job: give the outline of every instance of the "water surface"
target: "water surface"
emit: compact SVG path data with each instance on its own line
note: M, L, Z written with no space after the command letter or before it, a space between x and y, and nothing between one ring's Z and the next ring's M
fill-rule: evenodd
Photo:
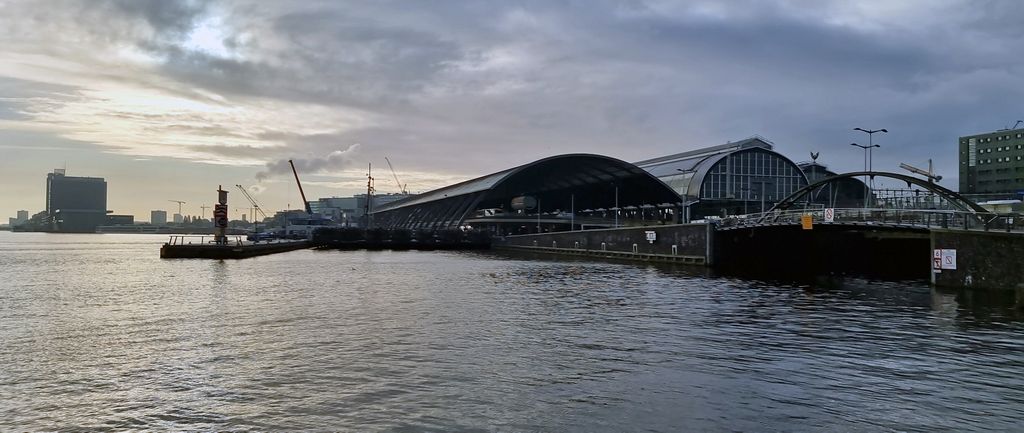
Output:
M842 287L824 288L707 276L702 270L624 263L511 256L492 253L299 251L238 261L160 260L157 252L164 235L66 235L0 232L0 430L337 430L366 431L1019 431L1024 423L1024 324L1014 294L935 291L917 283L848 282Z

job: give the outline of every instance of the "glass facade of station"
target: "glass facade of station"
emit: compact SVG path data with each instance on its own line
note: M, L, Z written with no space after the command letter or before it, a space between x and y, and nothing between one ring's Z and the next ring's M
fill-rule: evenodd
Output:
M771 143L759 136L737 142L700 149L638 162L636 164L661 180L679 194L685 205L686 220L756 213L769 209L772 205L808 184L807 176L793 161L774 151Z

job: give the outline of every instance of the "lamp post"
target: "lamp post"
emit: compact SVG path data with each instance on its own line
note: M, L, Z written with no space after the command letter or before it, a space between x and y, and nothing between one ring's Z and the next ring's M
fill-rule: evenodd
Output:
M850 145L864 149L864 172L870 171L869 154L870 149L874 147L881 147L878 145L874 145L874 144L866 146L855 143L850 143ZM869 191L865 191L864 208L866 209L868 205L868 201ZM865 189L868 190L868 176L864 175L864 181Z
M883 128L874 130L865 129L858 127L853 129L853 130L865 132L869 135L868 158L868 171L873 170L872 163L872 157L870 149L874 147L881 147L873 144L873 134L880 132L884 133L888 133L887 129Z
M615 200L615 210L614 214L615 216L615 220L614 227L617 228L619 227L619 210L618 191L618 187L619 186L615 185L615 190L614 194Z
M766 184L773 183L772 181L765 179L760 180L752 180L751 183L754 184L760 184L761 186L760 202L761 210L761 215L763 216L765 212L765 197L766 193L765 188L766 188Z

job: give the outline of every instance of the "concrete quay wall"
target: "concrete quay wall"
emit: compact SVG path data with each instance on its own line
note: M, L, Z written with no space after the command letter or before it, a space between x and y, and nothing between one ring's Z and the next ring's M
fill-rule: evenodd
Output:
M933 284L942 287L967 287L1012 290L1024 296L1024 235L1017 233L970 231L938 230L933 229L931 233L931 249L956 249L956 269L943 269L933 273Z
M501 248L524 249L564 254L585 255L643 260L670 261L700 265L711 265L713 228L707 224L679 224L576 231L509 236L492 239L492 247ZM648 239L648 232L653 232L653 240Z

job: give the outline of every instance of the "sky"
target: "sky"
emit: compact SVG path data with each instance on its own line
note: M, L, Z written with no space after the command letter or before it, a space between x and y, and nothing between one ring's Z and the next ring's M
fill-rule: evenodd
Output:
M1024 5L1014 0L750 1L340 1L0 0L0 207L0 217L45 208L45 173L65 166L69 175L107 178L109 210L145 221L153 209L177 211L175 200L184 200L183 214L207 216L219 184L230 190L233 213L248 206L234 185L246 187L266 210L302 207L287 160L295 160L308 199L365 192L367 165L371 164L378 194L400 190L384 158L411 192L421 192L560 153L594 153L635 161L761 135L794 161L806 160L812 150L835 172L860 170L863 152L848 144L869 139L853 127L890 130L875 136L874 169L897 172L900 161L923 167L931 157L946 186L957 189L957 137L1005 128L1024 118L1024 28L1019 21Z

